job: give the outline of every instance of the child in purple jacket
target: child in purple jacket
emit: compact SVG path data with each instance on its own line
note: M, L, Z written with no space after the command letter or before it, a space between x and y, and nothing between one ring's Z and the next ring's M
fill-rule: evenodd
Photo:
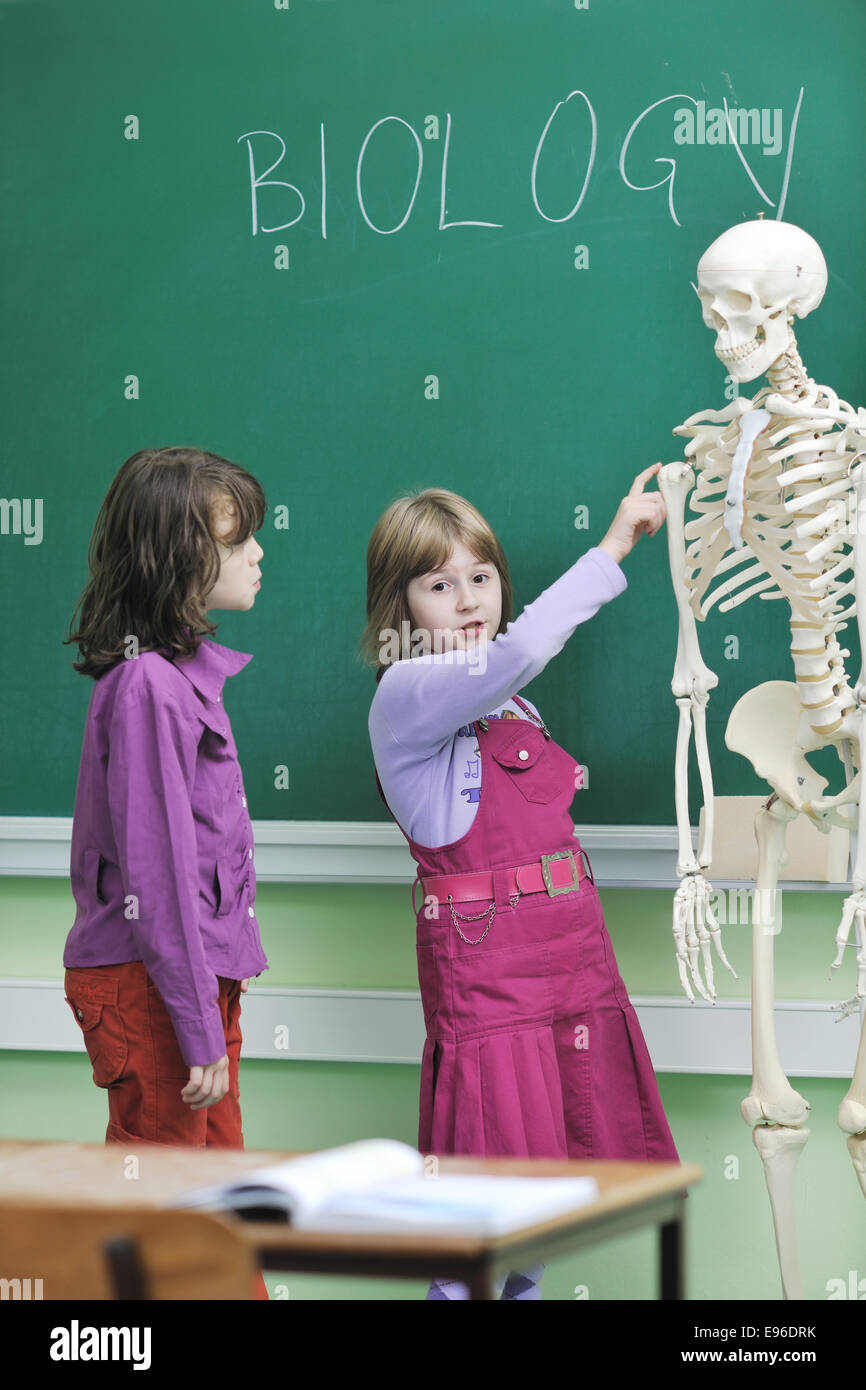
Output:
M240 997L250 978L267 968L254 909L253 837L240 765L223 697L224 682L252 659L205 638L216 630L206 615L214 609L250 610L258 593L262 550L254 535L262 524L267 502L258 481L241 467L195 448L138 451L117 472L99 512L90 547L90 577L78 605L79 627L66 638L80 649L76 670L95 679L89 704L75 801L71 853L71 883L78 910L64 950L66 998L84 1035L96 1085L106 1088L110 1118L105 1141L243 1147L238 1082Z

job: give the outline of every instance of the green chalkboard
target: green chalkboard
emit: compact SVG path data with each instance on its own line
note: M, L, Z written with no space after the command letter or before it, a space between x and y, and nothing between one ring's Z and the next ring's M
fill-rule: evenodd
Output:
M262 534L264 585L253 612L223 618L217 638L256 656L226 692L255 818L382 820L365 725L375 682L355 654L365 617L365 545L378 515L403 489L442 485L466 496L489 518L509 556L518 612L602 535L637 470L682 456L671 429L698 408L724 405L725 381L691 286L700 253L725 227L761 212L803 225L822 245L831 274L825 302L797 331L808 370L852 403L864 403L865 7L857 0L787 0L786 4L684 0L507 0L92 0L0 3L3 320L2 815L71 815L90 680L76 675L62 639L86 576L87 541L101 499L120 462L142 446L191 443L241 462L262 480L271 508ZM590 787L575 801L575 818L592 823L673 824L675 612L663 532L625 560L629 590L578 633L528 690L557 739L590 768ZM709 708L710 751L720 795L762 790L750 767L723 746L729 708L752 683L792 678L786 605L753 600L699 628L704 658L721 679ZM716 136L722 103L764 114L740 150ZM42 507L41 535L16 530L14 501ZM858 674L857 632L848 631L851 679ZM275 766L289 767L289 789L274 787ZM273 526L276 507L288 507L288 529ZM693 818L701 802L692 768Z

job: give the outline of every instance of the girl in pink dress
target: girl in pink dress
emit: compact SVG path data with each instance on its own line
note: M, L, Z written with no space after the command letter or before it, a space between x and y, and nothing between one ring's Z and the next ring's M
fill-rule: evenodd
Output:
M604 538L511 622L512 595L506 560L494 533L473 506L452 492L432 489L395 500L375 526L368 548L367 626L362 647L378 671L369 727L380 795L406 837L416 865L418 976L427 1034L422 1057L418 1146L422 1153L679 1161L642 1032L617 967L587 856L576 837L569 810L582 776L576 758L555 742L535 707L517 695L560 650L577 626L627 587L619 564L644 531L655 536L666 518L663 499L642 489L662 466L658 463L637 476ZM540 1298L541 1266L509 1274L502 1298ZM466 1298L467 1287L458 1281L434 1280L428 1299Z

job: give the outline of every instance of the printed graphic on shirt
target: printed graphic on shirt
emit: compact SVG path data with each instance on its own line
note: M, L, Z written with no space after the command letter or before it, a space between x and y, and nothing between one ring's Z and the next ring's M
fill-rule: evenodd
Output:
M479 746L476 744L472 752L464 758L464 783L468 781L469 785L458 786L458 795L466 799L467 804L476 804L480 801L482 778L482 766ZM488 714L478 720L484 728L489 720L499 719L519 720L525 718L531 723L530 715L525 716L516 711L503 707L501 711ZM458 730L456 738L475 737L473 724L461 726Z

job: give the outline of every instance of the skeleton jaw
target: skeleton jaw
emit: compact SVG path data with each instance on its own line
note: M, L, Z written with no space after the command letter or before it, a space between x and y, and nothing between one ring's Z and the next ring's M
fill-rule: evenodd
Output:
M732 379L741 382L751 381L760 376L781 359L794 340L789 320L780 316L756 326L753 335L741 341L731 341L737 336L728 329L719 332L715 345L715 352L718 359L727 369Z
M762 328L749 342L741 343L734 347L716 347L716 357L728 368L734 363L740 363L759 349L765 339Z
M717 346L715 352L720 361L726 365L743 361L760 347L765 340L763 329L759 329L754 338L738 345L724 348Z

